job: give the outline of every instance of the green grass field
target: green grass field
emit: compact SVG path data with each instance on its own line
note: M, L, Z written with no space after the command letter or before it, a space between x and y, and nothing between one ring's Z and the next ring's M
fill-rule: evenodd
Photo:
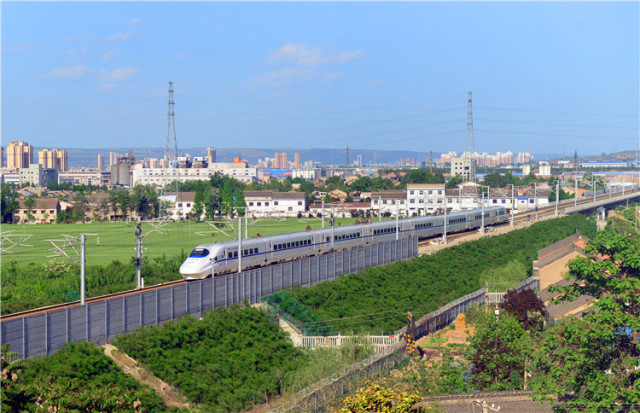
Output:
M97 236L87 235L86 252L87 265L104 264L114 260L127 261L135 255L136 239L134 233L135 223L118 223L16 225L2 224L1 231L3 235L12 231L12 235L34 234L24 245L15 246L2 253L2 266L14 260L20 265L27 265L31 263L43 264L57 258L52 256L57 253L50 250L53 246L47 239L64 240L63 234L78 237L81 233L90 234L99 234L100 245L97 245ZM209 223L191 223L187 222L167 224L162 231L153 232L143 240L144 255L150 258L160 257L164 255L170 257L179 255L182 248L188 254L197 244L226 241L232 239L237 239L236 220L232 229L225 225L221 229L231 236L215 230ZM303 231L308 224L313 229L322 228L321 219L304 217L303 218L273 219L275 218L249 220L249 237L253 237L259 232L262 236L295 231ZM348 225L354 223L356 219L348 218L336 218L336 225ZM148 223L143 223L142 229L145 234L154 227ZM9 242L3 241L3 248L7 248ZM328 228L329 222L327 218L324 222ZM76 242L77 248L79 252L79 242ZM57 259L67 260L64 256ZM55 244L62 246L62 241ZM244 219L242 232L244 236Z

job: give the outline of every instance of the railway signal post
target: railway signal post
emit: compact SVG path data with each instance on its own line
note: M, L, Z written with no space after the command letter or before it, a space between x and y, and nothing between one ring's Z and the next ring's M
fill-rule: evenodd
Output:
M135 260L134 260L136 268L136 284L137 288L143 288L143 281L141 277L141 272L142 250L142 237L141 222L139 218L134 233L137 238L137 254Z
M238 273L242 272L242 233L241 229L242 223L242 219L238 214Z

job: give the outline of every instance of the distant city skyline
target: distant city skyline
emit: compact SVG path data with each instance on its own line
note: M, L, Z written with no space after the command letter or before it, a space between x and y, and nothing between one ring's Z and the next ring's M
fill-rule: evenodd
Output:
M166 138L168 81L174 81L175 119L178 148L271 148L281 152L309 148L391 150L422 152L464 152L467 129L467 92L472 91L475 150L480 153L505 151L572 155L575 150L582 156L631 150L639 148L640 31L638 2L350 2L187 2L2 2L2 147L11 141L27 141L35 147L103 149L136 146L147 148L163 147Z

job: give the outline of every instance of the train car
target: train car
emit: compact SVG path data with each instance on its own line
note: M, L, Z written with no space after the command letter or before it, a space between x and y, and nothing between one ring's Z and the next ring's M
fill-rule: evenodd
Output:
M410 237L424 238L440 235L444 232L444 215L404 219L397 221L391 220L362 225L350 225L274 235L242 240L242 252L239 257L237 240L198 245L179 269L183 279L201 279L238 270L238 260L241 259L242 269L246 269L350 248ZM447 233L467 230L481 227L483 223L482 209L476 209L447 214ZM487 226L507 221L508 217L505 207L500 206L484 208L484 225Z

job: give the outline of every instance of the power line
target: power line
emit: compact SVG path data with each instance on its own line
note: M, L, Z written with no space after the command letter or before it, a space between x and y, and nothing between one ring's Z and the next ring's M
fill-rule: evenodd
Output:
M526 124L543 125L556 126L579 127L599 128L608 129L613 129L636 130L640 128L637 126L630 127L612 126L604 126L585 124L568 124L553 122L538 122L532 121L510 120L491 119L483 118L475 118L478 120L489 122L507 123Z
M525 109L503 108L490 107L480 106L481 107L475 106L482 110L491 110L504 111L517 112L534 113L538 113L560 115L564 114L565 115L592 116L614 117L631 118L636 118L640 117L638 114L634 115L611 114L595 113L584 113L574 112L541 110L537 109Z
M580 139L607 139L624 140L637 139L634 137L627 137L601 136L587 135L565 134L558 134L542 132L532 132L510 131L483 130L482 130L479 131L486 133L511 134L523 135L538 136L566 137Z

